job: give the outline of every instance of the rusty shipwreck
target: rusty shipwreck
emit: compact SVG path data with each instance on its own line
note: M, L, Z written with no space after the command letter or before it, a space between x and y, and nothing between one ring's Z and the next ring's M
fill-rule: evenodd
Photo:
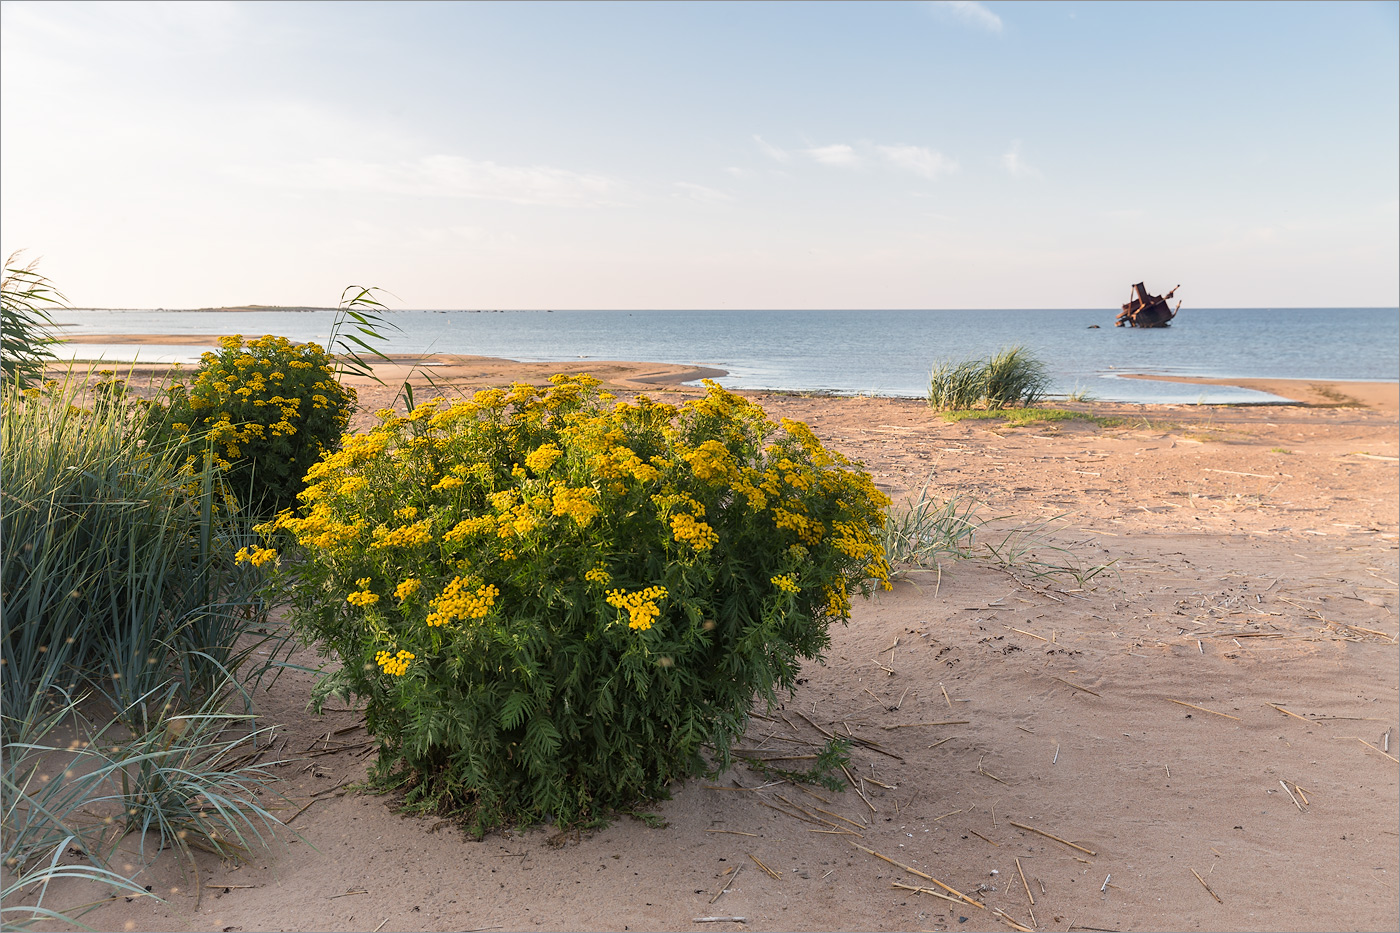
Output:
M1154 296L1148 293L1143 282L1132 286L1133 294L1129 303L1122 305L1122 309L1115 322L1115 326L1146 327L1154 328L1167 327L1180 309L1182 301L1178 300L1175 310L1168 303L1180 285L1161 296Z

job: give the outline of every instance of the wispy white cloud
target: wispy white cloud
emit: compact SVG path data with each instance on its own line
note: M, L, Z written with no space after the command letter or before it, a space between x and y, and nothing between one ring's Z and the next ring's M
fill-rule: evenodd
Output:
M790 154L786 151L765 141L759 135L754 135L753 138L760 150L767 156L775 161L783 163L790 161Z
M931 0L930 6L943 13L969 25L995 33L1001 33L1003 26L1000 16L990 10L982 3L971 0Z
M617 182L603 176L546 166L513 166L449 155L432 155L392 163L342 158L324 158L267 172L256 172L251 181L310 190L331 190L422 197L481 199L523 204L578 207L594 206L615 200L623 187Z
M723 191L698 184L686 182L675 182L672 187L676 189L678 196L706 203L729 202L734 200L733 196Z
M1021 143L1019 139L1013 141L1010 148L1002 155L1001 160L1002 167L1013 177L1030 177L1039 178L1043 177L1041 172L1024 159L1020 151Z
M805 149L803 153L820 164L839 167L853 167L860 164L861 160L852 146L844 144L834 144Z
M891 164L929 179L934 179L942 175L957 171L959 167L957 162L934 150L923 147L908 145L882 146L875 147L880 155Z

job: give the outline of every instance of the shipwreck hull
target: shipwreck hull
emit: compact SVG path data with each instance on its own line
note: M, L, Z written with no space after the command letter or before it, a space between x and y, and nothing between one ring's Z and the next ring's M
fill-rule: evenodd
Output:
M1179 286L1173 289L1164 296L1155 296L1148 293L1143 282L1133 285L1134 296L1129 303L1122 305L1122 310L1115 322L1115 326L1158 328L1169 326L1181 306L1179 301L1176 309L1172 309L1168 302Z

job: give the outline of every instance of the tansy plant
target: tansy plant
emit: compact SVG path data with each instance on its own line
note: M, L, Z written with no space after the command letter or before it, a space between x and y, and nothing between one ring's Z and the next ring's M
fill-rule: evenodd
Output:
M293 625L342 665L319 684L317 694L362 697L380 755L370 781L382 789L403 788L409 809L459 812L478 834L507 821L577 823L664 793L669 781L729 765L731 742L744 731L755 697L769 703L794 687L801 660L821 659L831 622L848 620L851 596L887 579L888 567L878 540L888 500L856 466L825 448L804 424L770 422L759 407L710 383L707 395L678 408L649 401L615 402L590 376L556 377L551 388L492 389L455 403L430 401L403 417L384 410L374 431L345 438L342 448L311 467L300 505L264 528L305 548L293 594Z
M353 388L341 385L332 373L333 359L315 343L296 344L283 337L265 336L248 342L238 335L219 338L219 353L204 353L192 386L177 383L169 388L169 402L154 423L177 442L189 445L191 458L208 452L224 470L228 485L243 505L268 514L294 503L305 472L337 443L357 399Z

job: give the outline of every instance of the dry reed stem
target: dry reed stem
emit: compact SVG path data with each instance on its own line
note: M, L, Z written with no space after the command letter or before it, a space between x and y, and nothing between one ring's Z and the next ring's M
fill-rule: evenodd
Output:
M761 870L775 880L782 880L782 876L766 865L751 852L748 856Z
M1270 702L1268 705L1280 712L1304 722L1311 722L1311 721L1284 708L1281 705Z
M709 904L715 903L723 894L727 892L735 879L744 866L741 864L735 867L729 874L728 878L720 890L710 899Z
M1058 842L1085 853L1092 857L1096 857L1098 853L1085 847L1078 845L1063 838L1043 830L1008 820L1009 824L1028 831L1041 835Z
M374 929L373 933L380 933L380 932L388 922L388 920L391 918L387 917Z
M947 743L945 742L950 741L953 736L950 736L930 745L926 746L926 748L935 748L942 744Z
M716 916L711 917L701 917L693 918L693 922L698 923L734 923L745 924L748 920L744 917L730 916L726 917Z
M952 702L945 688L941 682L940 685L940 690L942 691L945 701L950 709L952 709Z
M963 812L963 809L956 809L953 811L951 811L933 819L936 822L951 815L955 815Z
M1216 902L1223 905L1223 900L1211 889L1202 876L1193 869L1189 869L1196 878Z
M903 724L886 725L881 727L886 730L891 730L914 727L935 726L939 726L961 724L970 724L969 720L958 720L956 721L933 721Z
M834 823L816 816L806 809L801 806L794 803L782 795L775 792L775 796L794 809L817 821L822 824L838 828Z
M976 831L969 828L968 830L971 834L976 836L989 844L993 845L995 847L1000 847L1000 844L993 841Z
M320 798L314 798L296 811L293 815L283 822L284 826L289 825L306 810L310 808L313 804L317 803Z
M1304 807L1295 796L1284 781L1280 779L1279 782L1300 812L1306 812Z
M1022 924L1012 918L999 908L992 907L990 910L994 917L1021 933L1034 933L1033 929Z
M1069 681L1054 675L1048 675L1053 679L1077 689L1097 697L1101 697L1100 694L1086 687Z
M1170 698L1169 701L1177 704L1216 715L1225 718L1237 721L1241 721L1240 717L1236 717L1232 715L1223 713L1203 707Z
M926 894L936 897L961 906L965 906L965 902L946 894L931 888L905 884L900 882L892 882L892 887L904 889Z
M1018 857L1017 856L1014 860L1021 880L1029 901L1030 906L1033 907L1035 903L1033 895L1028 884Z
M1013 627L1011 630L1040 640L1048 642L1047 638L1043 636Z
M758 834L746 832L720 829L708 829L704 831L708 833L725 834L733 834L752 837L758 837Z
M872 812L878 812L866 796L846 767L842 764L841 769L847 778L851 786L866 804Z
M979 758L979 763L977 767L977 773L1003 784L1003 785L1010 786L1008 782L984 770L982 766L982 762Z
M831 825L823 821L819 821L812 818L794 813L761 799L756 799L757 802L764 806L783 814L800 820L818 825Z
M1400 763L1400 759L1393 756L1374 745L1359 738L1357 740L1367 747L1384 756L1394 762Z
M859 849L886 862L932 882L945 891L957 896L967 903L986 910L986 905L965 895L928 874L912 867L899 862L855 842L849 843Z

